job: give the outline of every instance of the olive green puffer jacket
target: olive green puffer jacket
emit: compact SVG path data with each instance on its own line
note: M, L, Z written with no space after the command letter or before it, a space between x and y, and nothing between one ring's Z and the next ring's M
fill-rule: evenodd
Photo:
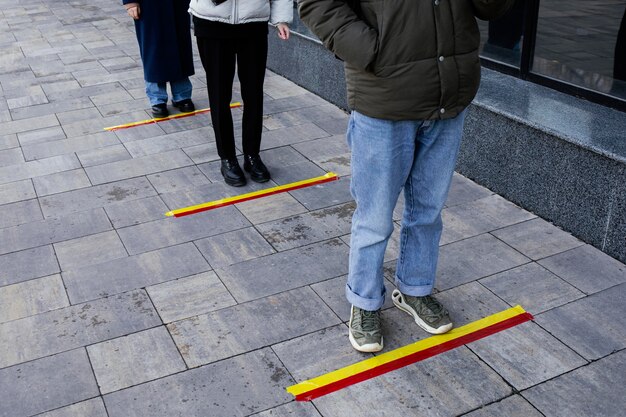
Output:
M323 44L345 62L348 102L350 108L371 117L392 120L420 120L450 118L459 114L475 96L480 81L479 32L475 17L488 20L498 17L510 7L512 0L360 0L361 12L358 17L344 0L299 0L300 19L322 40Z

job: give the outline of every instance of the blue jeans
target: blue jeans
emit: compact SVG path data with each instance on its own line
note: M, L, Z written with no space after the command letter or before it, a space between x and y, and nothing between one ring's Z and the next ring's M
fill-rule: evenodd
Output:
M167 86L167 82L158 83L145 81L146 89L146 93L149 99L151 105L166 103L168 102ZM183 78L185 79L169 82L170 86L173 102L177 102L191 98L192 90L192 85L188 77Z
M385 297L383 270L383 259L388 240L394 230L392 216L400 192L404 189L405 203L401 227L400 246L395 279L397 288L404 294L415 296L423 296L431 293L434 285L442 227L441 212L445 203L451 182L462 135L465 111L453 119L441 120L428 120L392 121L372 118L353 111L350 118L346 140L351 149L351 192L358 205L353 216L348 278L346 293L348 301L359 308L372 311L382 307Z

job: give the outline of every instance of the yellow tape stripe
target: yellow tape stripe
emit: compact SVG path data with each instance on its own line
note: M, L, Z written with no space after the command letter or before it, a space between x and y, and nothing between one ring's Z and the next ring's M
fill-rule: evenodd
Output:
M119 130L133 127L143 125L157 123L170 120L187 117L208 112L210 111L210 107L205 109L202 109L191 112L177 114L161 118L155 118L124 124L109 127L105 127L104 130L109 131ZM241 102L235 102L230 104L230 108L236 108L241 106Z
M288 392L296 396L312 390L380 366L407 356L458 338L519 315L526 312L521 306L516 306L452 330L446 334L433 336L371 358L294 385L287 388Z
M174 216L188 212L204 209L216 206L220 206L224 205L233 204L239 201L260 197L261 196L274 194L288 190L302 188L321 181L329 179L337 178L337 174L330 172L325 175L274 187L222 199L183 208L173 210L164 214L167 216Z

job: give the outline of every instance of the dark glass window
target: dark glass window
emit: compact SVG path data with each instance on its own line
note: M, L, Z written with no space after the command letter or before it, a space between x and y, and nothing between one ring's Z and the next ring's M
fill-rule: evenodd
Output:
M589 1L573 0L569 1L559 0L541 0L539 6L535 50L532 67L533 72L601 93L626 98L625 90L626 76L626 23L625 18L626 2L622 0L597 0Z
M502 17L493 21L488 22L480 21L479 25L481 33L482 51L481 55L502 63L508 64L515 67L520 67L521 51L523 42L524 22L524 0L516 0L511 9Z

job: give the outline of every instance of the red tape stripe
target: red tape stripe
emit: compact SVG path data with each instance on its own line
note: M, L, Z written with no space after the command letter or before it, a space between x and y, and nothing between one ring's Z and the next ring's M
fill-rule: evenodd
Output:
M523 313L458 338L398 359L396 360L326 385L306 392L296 396L296 401L309 401L319 397L336 391L346 387L381 375L389 372L420 361L488 336L528 321L533 320L533 316L529 313Z

